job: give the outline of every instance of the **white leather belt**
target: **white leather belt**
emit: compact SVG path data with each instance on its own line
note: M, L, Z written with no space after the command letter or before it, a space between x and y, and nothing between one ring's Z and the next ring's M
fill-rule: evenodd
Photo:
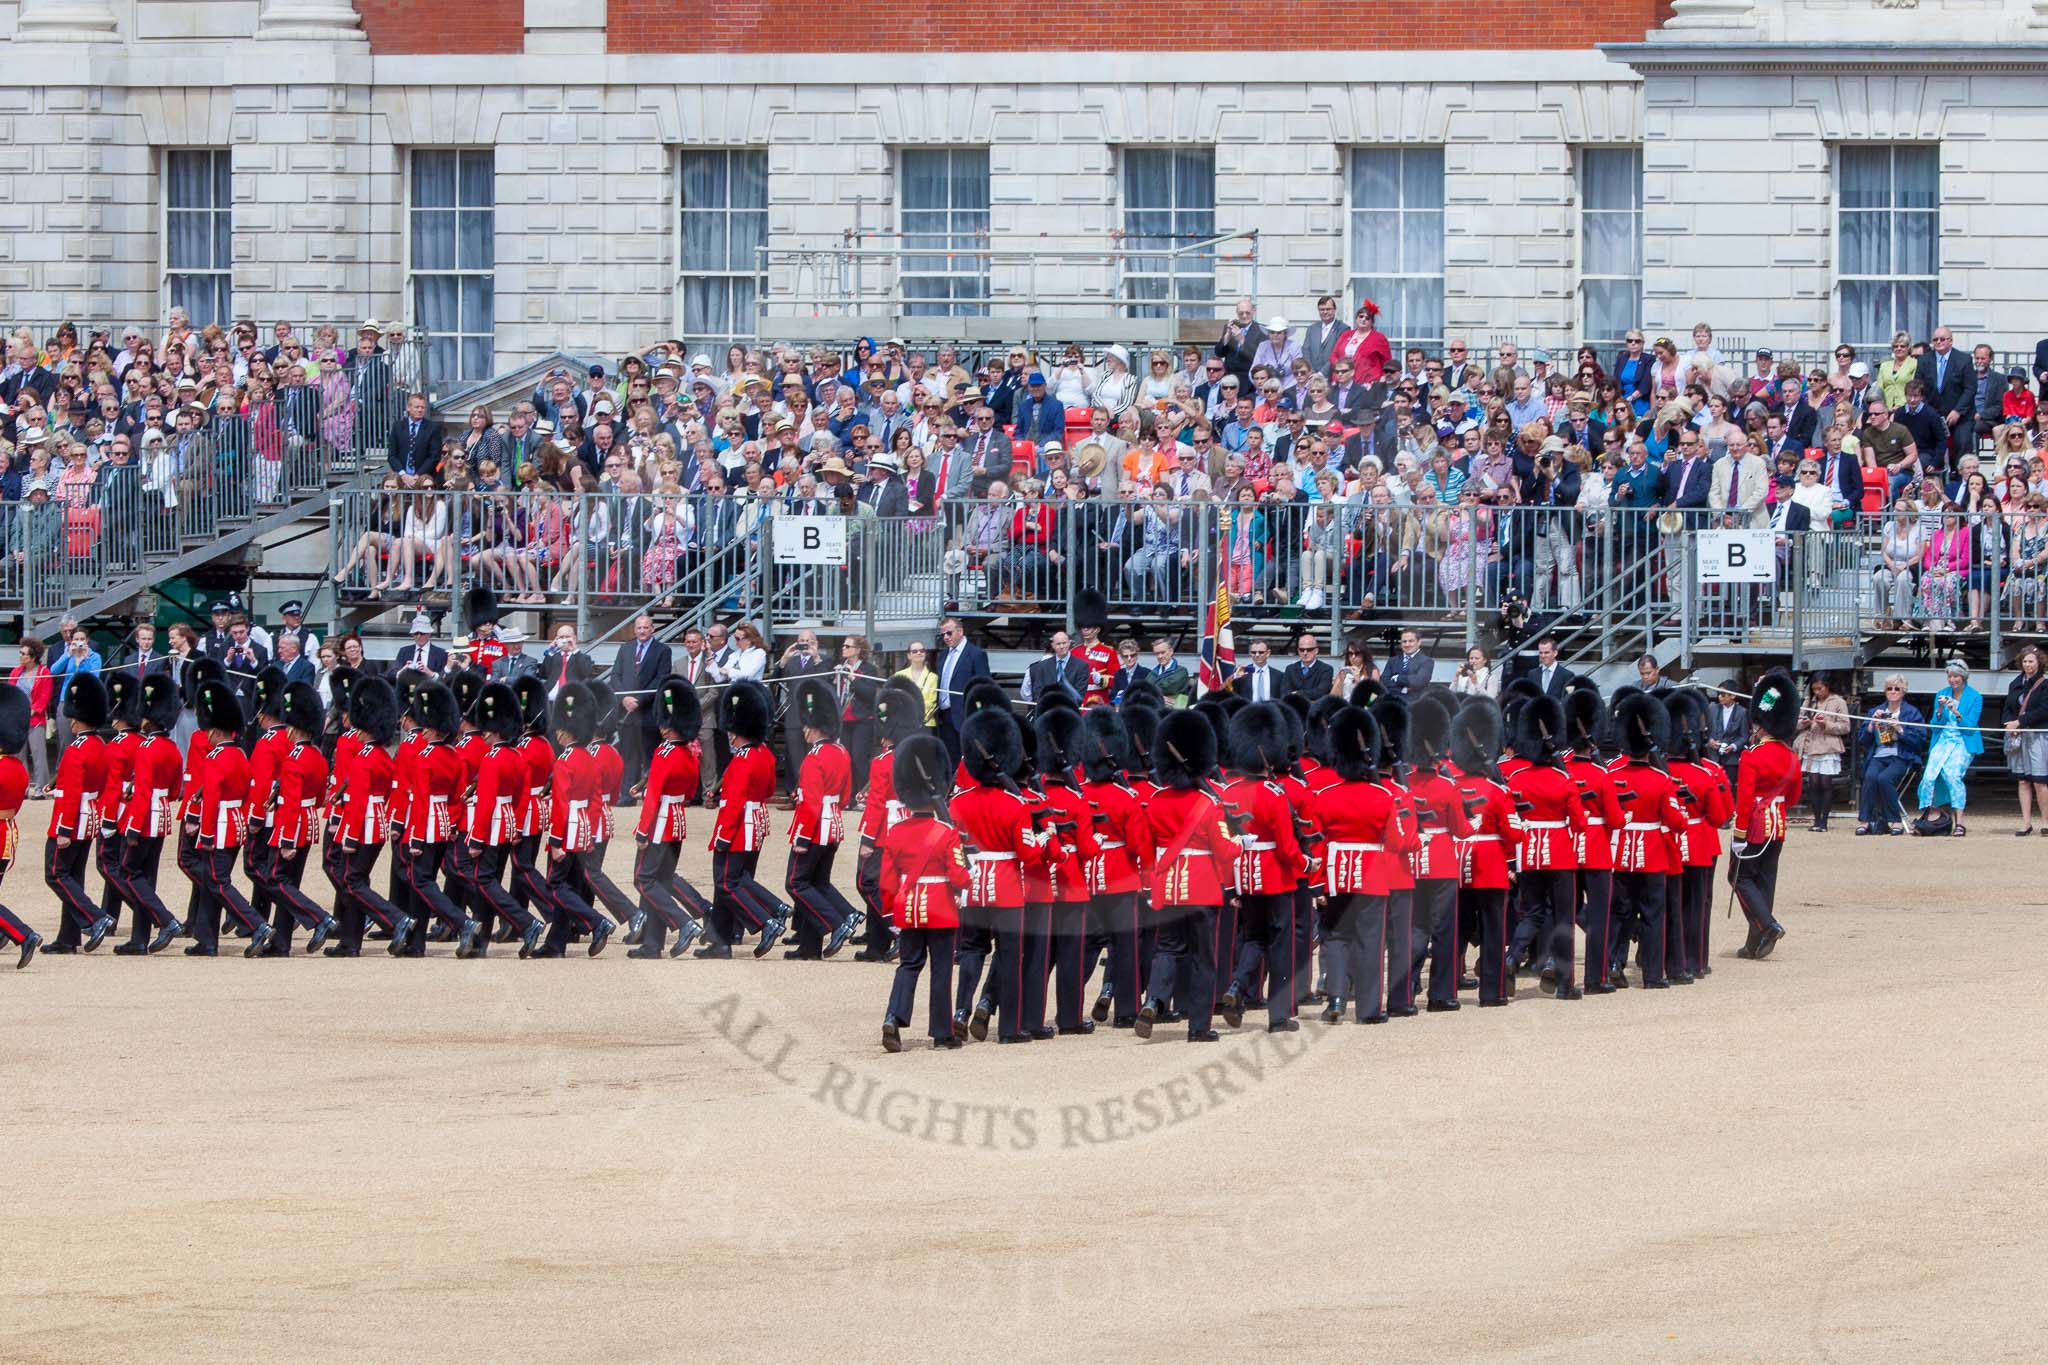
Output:
M1384 851L1384 845L1380 843L1332 843L1327 846L1329 852L1337 854L1355 852L1373 852Z
M1590 827L1605 827L1604 819L1589 817L1585 822Z
M1664 827L1660 823L1650 822L1629 822L1623 826L1624 831L1635 831L1640 832L1660 830Z
M1529 830L1562 829L1568 828L1568 822L1562 821L1526 821L1521 821L1521 828Z
M1121 849L1125 847L1124 843L1120 841L1098 840L1098 849L1105 850Z
M1429 827L1425 826L1420 828L1419 832L1423 835L1428 836L1442 836L1449 832L1447 827Z
M917 879L917 884L924 885L949 885L949 878L942 876L924 876Z
M1482 833L1469 836L1464 842L1476 842L1487 841L1498 842L1500 837L1497 833Z
M992 862L1011 861L1016 859L1017 855L1012 851L989 852L982 852L978 851L968 854L970 861L983 863Z
M1273 851L1276 846L1274 842L1268 841L1254 841L1244 846L1245 851L1250 852Z

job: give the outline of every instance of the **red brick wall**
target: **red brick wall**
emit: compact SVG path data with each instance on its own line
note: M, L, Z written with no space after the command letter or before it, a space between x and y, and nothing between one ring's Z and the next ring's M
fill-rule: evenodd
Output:
M395 54L408 53L517 54L524 48L524 0L355 0L372 52Z
M835 0L609 0L608 48L615 53L650 52L749 53L883 51L921 52L1040 51L1326 51L1353 41L1393 50L1496 49L1571 49L1603 42L1637 42L1668 13L1669 0L1630 0L1589 10L1523 3L1502 19L1493 11L1443 5L1439 0L1394 0L1378 7L1362 7L1353 0L1302 0L1286 9L1285 24L1255 6L1179 3L1137 17L1126 7L1078 5L1031 31L992 32L981 11L965 22L941 23L945 10L898 10L896 22L877 22L890 11ZM1325 73L1365 81L1379 74L1414 77L1427 72L1376 72L1370 68ZM1037 73L1057 80L1057 66Z

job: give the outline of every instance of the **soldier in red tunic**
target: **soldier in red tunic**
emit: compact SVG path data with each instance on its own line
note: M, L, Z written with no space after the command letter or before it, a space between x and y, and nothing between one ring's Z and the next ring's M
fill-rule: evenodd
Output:
M1584 991L1576 985L1574 934L1578 837L1586 832L1586 816L1579 792L1564 765L1565 727L1562 705L1547 696L1530 699L1516 712L1515 753L1529 765L1508 778L1507 785L1516 805L1520 836L1518 850L1524 921L1516 929L1517 962L1528 962L1533 951L1540 950L1540 980L1544 991L1561 1000L1581 1000Z
M629 924L639 916L638 904L604 871L604 864L614 832L613 799L624 787L624 760L616 744L622 714L610 685L594 679L587 683L594 697L599 717L592 741L586 746L595 763L598 783L594 844L578 862L579 889L587 900L607 911L616 921ZM640 935L629 931L624 940L637 945Z
M483 921L494 918L487 900L480 900L475 889L475 868L469 845L470 807L484 754L490 748L490 739L475 722L474 709L487 680L472 669L459 669L449 674L448 683L460 713L459 736L452 746L461 766L459 795L453 807L454 832L443 859L446 896L480 924L484 937L479 947L487 946L493 926ZM429 928L429 940L440 941L444 936L445 922L438 922Z
M174 826L184 761L171 737L183 707L178 684L169 674L152 674L142 680L139 698L139 730L131 756L129 790L121 811L122 861L110 874L111 883L133 912L130 940L114 949L118 955L138 955L162 951L184 928L162 903L156 884L163 842Z
M1512 838L1514 807L1497 765L1502 727L1501 711L1490 698L1469 697L1452 720L1451 751L1454 778L1470 823L1470 833L1458 842L1460 915L1465 935L1479 947L1479 969L1476 980L1481 1008L1507 1005L1514 982L1507 969L1506 899L1511 877L1507 840Z
M476 939L479 957L487 952L492 919L502 919L521 938L520 958L529 959L539 947L547 923L520 904L504 886L503 872L520 837L520 808L528 793L527 767L516 746L524 734L525 716L516 691L504 682L491 682L480 690L471 714L486 745L478 761L463 843L470 877L469 904L481 927Z
M0 691L0 879L11 868L18 845L17 814L28 790L28 774L19 756L29 741L31 708L28 695L18 688L10 687ZM0 934L20 949L16 970L27 967L44 940L6 906L0 906ZM139 910L136 916L138 926L143 920Z
M1657 990L1668 986L1664 971L1667 894L1666 878L1678 872L1677 837L1689 820L1677 797L1678 789L1664 767L1664 755L1670 743L1670 719L1664 703L1656 695L1634 692L1618 696L1612 715L1623 755L1608 766L1627 816L1614 842L1613 923L1606 951L1610 973L1608 981L1590 983L1596 991L1626 986L1626 931L1636 936L1644 987Z
M116 734L104 748L107 770L100 795L95 863L102 877L101 916L115 922L109 933L117 926L122 897L117 885L123 856L123 838L119 822L129 793L133 758L143 739L139 733L141 677L125 667L105 674L109 703L109 717Z
M345 665L336 669L330 680L331 703L326 746L330 768L326 799L325 840L321 856L321 867L335 893L335 905L338 919L346 896L346 859L339 834L347 787L347 763L362 746L362 734L354 727L350 714L351 696L363 675Z
M1414 881L1414 928L1418 939L1425 943L1430 963L1427 1007L1428 1012L1456 1011L1461 960L1457 941L1459 868L1458 845L1473 832L1462 793L1440 768L1448 756L1452 718L1447 704L1434 695L1424 694L1410 705L1408 741L1409 790L1417 824L1417 850L1408 858Z
M678 935L669 957L680 957L703 932L711 907L694 887L677 876L676 869L686 830L686 808L695 798L700 784L700 766L695 744L702 725L701 705L695 688L684 678L672 675L662 683L655 697L655 715L660 742L650 757L648 772L640 793L641 812L635 834L636 849L634 884L640 898L640 941L627 956L640 959L661 958L669 930Z
M876 698L875 737L880 750L871 761L860 827L855 883L866 906L863 946L854 959L873 962L886 961L896 952L891 919L882 903L879 878L883 836L903 815L902 804L895 798L893 783L894 746L924 732L924 698L919 690L900 677L882 686Z
M1745 751L1739 770L1739 785L1733 805L1738 839L1731 856L1731 876L1737 899L1749 924L1749 937L1736 956L1758 960L1768 957L1786 931L1774 915L1777 868L1787 830L1786 811L1800 799L1802 779L1798 758L1789 745L1796 732L1800 703L1799 689L1788 674L1774 669L1758 682L1750 718L1763 735Z
M266 956L289 956L294 927L304 927L312 931L305 952L315 953L339 927L334 917L304 894L301 883L309 851L318 834L322 801L330 768L318 745L325 719L316 688L302 680L285 686L276 705L291 744L277 764L277 787L268 824L272 855L256 864L255 876L274 904L272 924L275 933Z
M547 878L540 869L540 850L550 823L550 801L556 766L556 752L549 738L551 707L547 689L535 675L519 675L511 683L520 705L525 732L515 747L526 772L525 788L518 805L519 837L513 847L511 867L512 895L524 909L554 922L557 910Z
M729 686L720 701L722 725L731 745L730 759L719 775L718 807L710 842L714 882L713 913L705 943L692 954L700 958L730 958L734 944L746 931L761 933L753 955L764 957L787 930L790 912L754 875L769 832L769 807L776 790L775 758L767 743L773 712L770 696L760 684L743 680Z
M1095 954L1106 946L1108 958L1101 992L1092 1011L1093 1023L1113 1019L1115 1028L1133 1028L1142 1000L1147 963L1139 959L1140 895L1153 855L1151 827L1142 798L1129 780L1130 746L1126 718L1113 708L1098 705L1084 712L1078 745L1084 778L1080 791L1095 815L1096 850L1085 869L1089 891L1089 951L1083 974L1092 973ZM1144 711L1139 718L1150 724L1152 713Z
M555 764L549 802L547 890L557 911L548 938L537 957L563 957L571 931L580 930L590 933L589 957L601 954L617 925L585 899L580 890L579 864L596 842L600 772L598 762L589 750L601 710L595 694L585 684L573 683L561 689L553 708L554 739L559 751Z
M1565 699L1566 727L1570 749L1566 756L1566 770L1578 787L1586 817L1586 831L1577 839L1579 912L1586 937L1584 990L1605 994L1613 919L1613 840L1627 821L1613 776L1598 759L1598 747L1608 732L1607 710L1596 689L1587 686L1570 689Z
M929 962L928 1027L935 1049L961 1048L952 1013L952 967L959 920L958 901L971 883L959 832L943 818L948 759L943 745L931 735L907 736L894 751L892 791L903 806L903 816L883 831L879 873L885 912L898 928L901 949L883 1025L883 1047L892 1054L901 1050L901 1030L910 1024L918 978Z
M352 753L346 738L337 748L336 770L346 770L346 785L338 790L343 809L337 832L341 853L338 863L344 876L337 897L337 917L341 926L340 941L324 948L324 957L359 957L367 920L373 919L397 940L410 931L411 919L372 888L368 879L385 844L397 769L392 750L398 739L400 702L392 682L376 675L361 678L349 691L350 718L356 735Z
M249 760L237 743L243 723L242 703L228 683L211 681L199 685L196 712L201 733L194 736L187 760L188 795L183 809L179 864L194 886L190 913L196 942L185 950L191 956L216 956L223 910L251 932L244 957L260 955L274 936L270 926L257 917L232 880L236 850L246 835L245 819L250 785Z
M61 710L69 734L50 793L52 808L45 848L45 882L57 896L63 911L63 925L44 951L55 955L94 951L114 924L87 895L84 879L98 820L100 795L106 779L105 744L95 732L107 723L109 710L107 691L96 674L71 674Z
M852 794L851 759L840 742L842 710L831 688L819 680L802 683L792 704L797 708L802 737L808 748L800 764L788 837L791 849L786 872L786 890L798 913L794 947L784 954L788 959L832 958L859 927L860 914L832 883L831 873L844 833L844 813Z
M1231 720L1233 766L1241 776L1224 789L1233 807L1240 812L1247 841L1233 862L1241 907L1242 943L1218 1008L1230 1028L1241 1026L1245 999L1252 994L1260 971L1265 972L1269 1032L1296 1031L1293 928L1295 891L1308 873L1308 857L1297 837L1295 811L1278 778L1290 761L1284 706L1272 701L1241 707Z
M1033 1036L1024 1026L1025 974L1021 929L1026 894L1025 874L1045 868L1051 835L1042 831L1035 807L1018 786L1016 776L1024 764L1021 730L1006 706L989 706L971 713L961 730L961 766L965 778L950 800L951 815L966 848L969 873L968 906L980 908L974 919L995 929L996 953L991 978L1000 1042L1023 1043ZM956 990L956 1028L977 985L978 966L972 975L963 975ZM978 1041L986 1037L989 1018L987 1006L977 1003L968 1031Z
M1381 972L1385 958L1387 904L1391 886L1392 859L1408 852L1414 838L1393 791L1376 780L1383 741L1373 714L1362 708L1347 705L1331 715L1326 742L1330 768L1338 780L1316 794L1317 821L1324 835L1324 875L1329 907L1325 922L1324 955L1329 994L1321 1020L1333 1024L1343 1020L1346 997L1354 999L1358 1023L1375 1024L1385 1021Z
M1340 780L1329 764L1329 722L1346 703L1342 698L1325 695L1308 702L1303 709L1302 753L1299 765L1307 818L1314 822L1316 841L1316 868L1301 890L1307 902L1306 920L1297 927L1299 962L1297 982L1301 1004L1325 1004L1328 998L1328 974L1331 955L1326 949L1322 964L1316 963L1317 950L1330 936L1325 922L1329 908L1324 875L1326 839L1321 826L1315 798ZM1292 709L1294 702L1283 698Z
M1714 870L1721 852L1720 830L1733 816L1733 798L1723 766L1706 758L1707 706L1700 694L1689 689L1676 692L1667 703L1673 722L1674 757L1666 766L1678 788L1687 823L1679 838L1678 861L1667 881L1666 974L1674 983L1689 984L1709 971L1705 951Z
M1054 980L1055 1025L1057 1034L1090 1034L1095 1024L1084 1015L1087 923L1091 894L1086 870L1099 854L1095 813L1077 778L1081 754L1082 717L1063 694L1057 703L1042 702L1034 718L1035 756L1051 840L1047 847L1049 866L1049 932L1047 949ZM1038 1012L1032 1013L1027 1002L1027 1022L1036 1036L1043 1036L1044 989L1032 996Z
M1395 799L1405 840L1400 848L1389 848L1382 856L1386 862L1389 887L1384 956L1386 1013L1391 1017L1414 1017L1418 1012L1415 1002L1415 965L1420 957L1415 907L1414 857L1421 849L1420 823L1413 795L1407 786L1408 705L1401 697L1385 696L1373 702L1371 711L1380 731L1379 782Z
M255 680L255 715L258 737L248 747L251 770L247 830L242 850L242 867L251 884L250 904L257 917L274 921L273 928L279 930L290 920L287 912L273 905L267 866L273 854L270 827L281 761L293 741L281 718L286 680L283 670L274 665L263 668Z
M1210 794L1209 778L1216 765L1216 734L1208 719L1188 711L1174 711L1163 716L1154 739L1154 767L1162 789L1147 807L1156 846L1151 902L1154 915L1161 921L1157 950L1152 962L1145 1004L1134 1027L1139 1038L1149 1038L1170 996L1186 1014L1190 1042L1216 1041L1219 1035L1211 1026L1218 916L1226 896L1234 892L1234 863L1248 840L1231 832L1223 806Z
M487 677L496 663L506 657L510 651L498 635L500 608L492 588L487 585L479 585L469 589L465 596L464 621L472 635L472 667Z
M456 810L466 784L466 771L454 743L460 736L460 709L453 693L445 683L430 682L416 687L410 711L421 740L400 780L410 788L402 836L407 852L407 881L417 908L447 924L457 940L457 958L476 957L481 926L447 895L439 881L448 846L457 836ZM393 940L392 956L424 957L426 945L426 924L417 920L408 935Z
M1083 587L1075 595L1073 613L1080 640L1073 652L1086 664L1088 672L1081 703L1084 708L1107 704L1110 700L1110 690L1119 666L1116 650L1101 639L1102 631L1109 623L1109 602L1098 589Z
M413 896L409 871L410 847L403 835L412 796L411 775L413 760L424 742L413 716L413 700L418 688L433 680L427 673L413 668L402 669L394 678L398 698L400 739L394 758L395 776L382 837L391 844L392 857L388 875L388 901L408 918L418 923L430 914Z

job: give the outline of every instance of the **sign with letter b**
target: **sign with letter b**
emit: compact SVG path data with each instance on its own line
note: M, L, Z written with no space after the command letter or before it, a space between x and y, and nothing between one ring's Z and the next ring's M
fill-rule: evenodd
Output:
M772 518L773 562L779 565L821 565L844 566L847 555L847 531L845 518L834 516L793 516Z

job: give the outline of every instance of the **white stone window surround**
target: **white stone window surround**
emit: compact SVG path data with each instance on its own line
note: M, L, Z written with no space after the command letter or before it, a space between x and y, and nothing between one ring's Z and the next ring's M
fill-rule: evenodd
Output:
M1582 146L1574 149L1579 212L1577 239L1578 252L1579 336L1603 350L1620 350L1627 330L1642 326L1644 170L1641 146Z
M1902 330L1923 341L1939 320L1941 173L1938 143L1908 142L1837 142L1832 149L1835 190L1835 265L1836 335L1848 344L1883 357L1894 333Z
M709 147L690 146L676 149L673 221L676 225L674 331L691 346L717 346L713 368L724 371L723 348L733 342L752 342L757 335L757 293L761 276L756 245L768 242L770 166L767 149L747 146ZM746 186L746 203L734 204L734 186ZM758 204L751 192L759 189Z
M463 383L491 377L495 361L496 231L496 152L490 147L413 146L405 151L403 243L406 306L411 310L411 323L428 332L432 371L438 382ZM451 185L428 190L422 177L440 178L443 163L452 171Z
M1347 298L1340 306L1340 316L1350 320L1363 298L1370 297L1381 310L1378 326L1388 337L1397 368L1408 346L1421 346L1429 355L1441 355L1445 332L1446 178L1443 146L1386 144L1349 146L1344 156L1344 261Z
M1120 288L1126 317L1155 317L1210 318L1216 315L1216 264L1214 251L1186 251L1192 243L1217 235L1216 150L1213 146L1117 146L1115 185L1119 221L1125 234L1124 247L1160 247L1162 255L1125 257L1122 263Z
M167 147L159 149L159 229L162 303L166 314L171 307L184 307L196 330L214 322L226 326L233 321L233 157L231 148Z
M985 251L989 245L991 166L987 147L937 146L897 148L894 153L896 198L903 255L899 263L900 290L907 315L940 316L987 315L990 292L990 266ZM928 254L909 254L912 247L935 248Z

